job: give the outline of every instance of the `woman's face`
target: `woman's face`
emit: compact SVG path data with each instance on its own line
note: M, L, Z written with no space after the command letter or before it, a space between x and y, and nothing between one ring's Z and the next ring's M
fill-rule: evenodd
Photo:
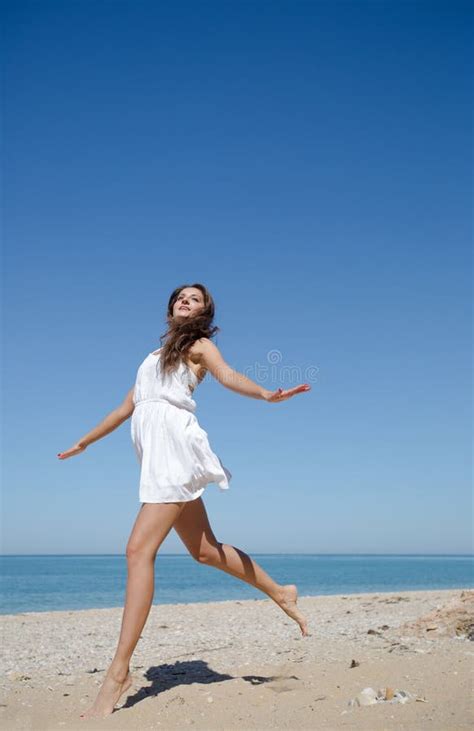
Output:
M204 299L201 290L191 287L181 290L173 306L173 318L182 321L196 316L204 307Z

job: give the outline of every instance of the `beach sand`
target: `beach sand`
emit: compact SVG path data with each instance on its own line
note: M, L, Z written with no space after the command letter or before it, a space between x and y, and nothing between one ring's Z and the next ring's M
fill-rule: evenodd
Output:
M474 589L354 594L300 598L299 605L308 617L311 636L302 639L298 627L270 599L153 606L132 660L133 686L120 701L114 713L105 719L81 720L78 715L92 704L114 652L121 624L122 608L5 615L1 617L3 654L0 724L3 729L122 729L128 731L180 729L230 730L297 729L431 730L448 731L473 728ZM384 700L369 706L348 705L367 686L377 690L406 691L408 702Z

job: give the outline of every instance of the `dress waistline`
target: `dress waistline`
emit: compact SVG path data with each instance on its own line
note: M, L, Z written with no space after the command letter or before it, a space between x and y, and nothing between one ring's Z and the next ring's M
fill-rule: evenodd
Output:
M155 402L164 403L171 406L174 406L175 408L184 409L194 414L194 408L187 406L183 404L179 405L172 402L167 399L163 398L150 398L148 399L144 399L140 400L135 403L135 407L139 406L140 404L151 403Z

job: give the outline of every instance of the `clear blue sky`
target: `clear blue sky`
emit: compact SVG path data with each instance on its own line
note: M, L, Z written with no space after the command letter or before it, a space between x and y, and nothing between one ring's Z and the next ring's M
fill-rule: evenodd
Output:
M62 462L56 458L120 403L132 385L139 365L165 332L166 302L178 284L204 282L215 298L220 331L215 342L231 366L250 375L277 351L276 371L259 380L269 388L292 385L284 368L296 367L313 390L278 405L243 397L223 388L209 375L196 393L198 419L234 480L226 494L210 483L204 496L217 538L253 552L471 552L471 305L470 272L471 116L471 4L450 2L47 2L4 4L7 33L4 138L6 143L3 362L3 553L123 553L138 510L139 467L131 443L129 421L79 456ZM184 550L174 534L163 545L164 553Z

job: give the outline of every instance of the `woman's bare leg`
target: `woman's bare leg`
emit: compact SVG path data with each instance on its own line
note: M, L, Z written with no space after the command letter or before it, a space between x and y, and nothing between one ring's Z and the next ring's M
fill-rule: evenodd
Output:
M297 608L297 590L295 585L279 585L254 561L243 551L230 545L221 543L217 541L211 528L202 498L198 498L186 504L173 526L181 539L191 554L196 560L224 571L252 585L268 595L293 619L299 624L303 636L307 635L307 623L305 618Z
M80 718L103 717L111 714L120 697L130 686L132 682L129 669L130 660L148 616L152 603L154 592L154 565L157 552L186 503L144 503L140 509L129 539L126 552L128 571L125 602L120 635L116 652L94 704Z

